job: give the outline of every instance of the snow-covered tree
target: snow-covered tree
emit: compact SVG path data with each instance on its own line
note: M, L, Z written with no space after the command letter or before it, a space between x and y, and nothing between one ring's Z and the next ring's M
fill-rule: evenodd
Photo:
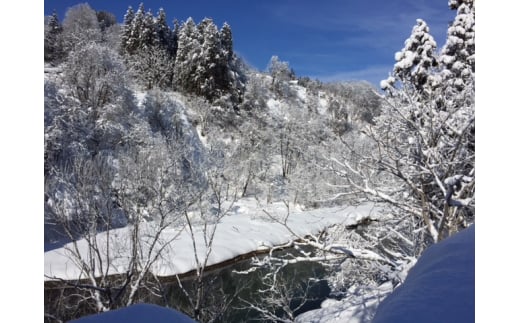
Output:
M473 76L475 72L475 9L473 0L451 0L449 3L451 9L457 10L457 14L454 20L448 29L448 34L446 43L441 51L440 60L444 67L442 72L443 82L447 82L456 90L461 91L467 86L474 81Z
M202 223L201 229L197 230L193 219L191 219L187 212L184 213L187 226L187 232L189 232L193 248L190 252L193 252L195 263L195 275L194 280L191 284L193 288L187 289L177 274L177 283L188 300L190 307L190 313L192 317L198 321L202 321L207 322L223 316L226 309L231 300L223 299L215 300L210 290L212 284L205 279L209 260L213 251L213 245L217 242L216 233L223 218L231 212L237 199L237 195L236 188L232 188L229 193L229 184L223 172L227 167L223 167L223 162L221 152L216 152L215 156L211 156L205 168L206 172L207 190L200 190L193 201L198 213L197 219Z
M197 26L191 17L180 28L178 36L178 46L174 74L176 86L180 89L189 93L200 95L213 102L218 99L220 104L225 107L230 102L235 103L240 100L243 88L242 77L235 60L232 48L231 30L228 24L220 33L212 19L205 18Z
M135 15L133 8L129 6L124 16L123 24L123 28L121 38L121 51L123 54L127 53L131 53L132 49L132 44L136 43L133 37L133 30L132 26Z
M278 56L274 55L276 56L272 56L268 65L268 71L273 78L277 80L286 81L288 81L294 78L294 74L291 69L288 62L284 61L281 61Z
M248 67L246 65L240 58L235 55L233 48L233 43L231 26L225 22L219 33L220 37L221 47L222 64L226 65L225 71L222 80L223 87L231 94L231 100L234 104L242 102L245 89L245 83L247 83L245 73Z
M70 88L72 94L80 103L84 108L92 110L94 119L97 119L98 110L107 104L116 102L122 98L124 94L126 86L126 69L123 62L115 50L96 43L90 43L71 52L65 66L65 80Z
M135 77L147 90L157 86L161 88L168 88L172 87L173 69L175 58L176 44L173 44L176 40L172 32L166 22L166 13L161 8L156 19L150 11L144 13L144 6L142 3L135 15L131 7L127 11L125 18L122 38L121 39L121 49L128 67Z
M47 62L51 62L57 60L63 59L62 33L63 29L55 11L49 18L47 23L45 27L44 42L44 60Z
M121 39L123 31L123 25L119 24L115 24L111 25L104 30L102 34L102 43L109 47L115 49L120 55L121 53L121 49L120 51L121 43Z
M274 55L276 56L272 56L268 65L268 71L272 78L272 86L276 93L287 98L289 89L288 82L295 77L294 73L290 67L288 62L280 60L278 56Z
M157 40L155 19L151 11L149 9L144 16L143 27L141 31L140 49L148 49L152 48L157 44Z
M155 22L155 46L157 47L164 48L171 56L173 61L175 60L175 56L174 49L175 48L174 41L175 41L173 32L168 25L165 11L161 8L158 13Z
M153 48L142 49L136 52L128 61L127 65L130 71L134 76L144 87L147 90L157 87L164 89L169 89L172 83L174 63L169 53L164 48L151 47Z
M386 90L399 85L410 87L414 90L420 93L424 91L428 91L431 86L436 84L437 81L433 78L432 69L438 65L436 54L437 44L429 32L429 28L425 21L421 19L417 19L417 24L413 27L411 35L405 42L405 47L400 51L395 54L395 58L396 62L391 76L386 80L381 82L381 87Z
M160 90L153 90L148 92L143 102L144 111L152 133L159 133L168 141L181 141L186 134L186 126L182 122L182 109L177 101L174 101Z
M221 50L220 37L217 27L211 19L205 18L199 23L198 27L201 38L200 42L201 46L201 63L198 67L196 72L195 81L200 89L199 93L212 100L220 96L220 91L225 89L228 84L225 84L225 80L227 69L227 64Z
M174 61L175 61L177 53L178 48L179 36L180 25L177 19L176 18L173 22L173 28L171 31L171 41L170 39L171 53Z
M128 142L129 137L125 134L131 124L136 123L130 121L134 107L131 96L127 87L127 76L126 69L121 59L114 50L103 45L93 43L71 52L67 60L62 66L63 72L45 81L45 160L46 176L52 173L53 168L61 167L75 158L88 158L104 151L114 150Z
M134 14L131 7L129 8L125 17L125 27L127 22L130 22L130 25L126 28L125 35L123 38L124 44L124 49L127 53L131 55L141 47L141 40L142 34L144 27L144 18L145 14L144 9L144 5L142 2L139 6L138 10Z
M48 182L46 208L55 222L61 226L71 242L70 246L66 251L71 260L80 270L78 276L63 282L76 292L71 296L63 295L54 310L60 314L62 319L67 320L74 318L78 309L92 313L101 312L131 305L142 300L142 289L160 290L161 284L150 272L154 263L169 249L171 244L184 228L183 223L184 206L183 201L189 200L190 196L180 197L187 188L179 183L183 181L181 171L182 152L177 148L169 147L160 137L150 147L119 155L117 159L109 158L99 155L91 159L78 158L64 171L51 178ZM128 226L130 233L122 239L114 232L118 221ZM174 230L178 233L171 239L164 239L165 230ZM130 257L123 267L117 264L117 258ZM86 243L87 252L82 252L82 243ZM118 275L113 275L116 266Z
M230 64L233 59L234 54L233 50L233 46L232 31L230 26L228 23L224 23L220 31L221 47L222 52L225 59Z
M178 48L175 62L174 73L175 83L179 88L191 93L197 93L197 85L194 79L198 64L201 60L202 54L202 49L200 43L200 39L201 37L197 26L191 17L187 21L182 24L179 31Z
M418 20L418 25L414 27L411 38L407 42L404 50L396 54L396 63L392 76L381 84L388 94L385 98L381 115L377 118L375 126L366 128L363 132L373 140L377 148L372 155L359 156L357 167L348 162L339 164L346 168L343 175L353 187L376 198L387 202L415 217L427 228L430 239L436 242L466 226L473 221L474 212L475 156L475 143L474 86L468 82L463 92L463 99L454 100L451 82L438 82L440 76L437 69L432 69L436 64L432 52L435 44L422 20ZM444 65L444 59L439 70L449 71L456 67L452 65ZM394 87L396 79L401 83L400 87ZM465 52L465 48L459 47L458 50Z
M65 14L65 17L63 21L63 30L64 48L67 53L79 47L85 46L87 44L100 41L102 37L101 30L96 13L87 3L82 4L78 4L69 8Z

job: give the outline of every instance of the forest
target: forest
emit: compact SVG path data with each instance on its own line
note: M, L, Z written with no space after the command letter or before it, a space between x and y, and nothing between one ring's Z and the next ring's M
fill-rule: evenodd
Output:
M339 302L345 309L361 296L368 311L362 321L371 321L379 301L403 282L408 271L427 248L470 226L475 220L475 13L474 0L450 0L446 9L457 13L447 30L445 46L438 48L425 20L417 19L403 48L395 54L395 67L377 90L368 82L325 82L298 75L285 60L273 55L266 71L255 70L234 52L232 27L226 22L219 28L212 19L172 21L161 8L155 15L143 5L128 8L121 24L113 13L95 10L85 3L70 7L62 20L55 14L44 18L44 138L45 322L63 322L140 303L152 303L175 309L200 322L240 322L244 321L295 322L302 313L318 308L325 298ZM251 248L243 246L254 235L256 240ZM326 288L325 296L315 296L319 288ZM233 254L224 253L229 245Z

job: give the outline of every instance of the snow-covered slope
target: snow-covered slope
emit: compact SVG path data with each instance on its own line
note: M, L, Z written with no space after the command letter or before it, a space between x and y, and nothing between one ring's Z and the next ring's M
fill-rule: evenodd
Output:
M416 265L411 269L405 282L384 300L379 306L373 321L375 323L398 322L402 323L453 322L475 322L475 229L473 224L472 226L445 240L427 249L419 259Z

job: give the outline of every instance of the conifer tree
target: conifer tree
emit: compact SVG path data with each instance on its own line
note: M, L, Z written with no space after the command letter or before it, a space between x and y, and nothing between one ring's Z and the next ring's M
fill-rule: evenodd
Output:
M437 82L431 75L432 69L438 65L436 54L437 44L429 32L429 28L425 21L421 19L417 19L417 23L413 28L411 35L405 42L404 48L395 54L395 58L396 62L392 74L387 80L382 82L381 86L385 90L395 86L397 81L403 86L410 86L411 90L415 90L421 93L428 89Z
M393 175L408 192L405 196L394 195L375 190L364 190L375 196L380 197L421 219L434 243L469 224L474 216L475 154L475 145L474 86L473 82L461 83L460 93L445 76L458 75L459 68L454 65L455 59L447 59L445 54L437 61L435 53L435 43L423 21L418 20L410 38L405 43L405 48L396 54L396 62L391 78L381 81L381 86L389 94L385 98L381 115L376 120L376 125L366 131L379 147L379 152L372 157L373 169ZM446 42L452 57L464 57L470 81L472 77L470 55L464 46L450 46L450 42L459 45L463 43L453 39ZM468 0L453 1L449 3L466 14ZM450 28L460 32L462 27L452 27L460 21L472 21L457 17ZM468 38L467 44L474 44L474 32L464 33ZM448 38L453 37L453 33L448 30Z
M104 32L108 28L114 25L118 22L117 21L116 17L112 13L105 11L97 11L96 14L101 31Z
M166 20L166 14L164 10L160 7L155 23L155 45L167 49L171 52L172 45L171 43L173 39L172 32L169 27Z
M154 47L157 43L156 38L156 29L155 20L153 15L151 11L147 11L144 18L143 24L143 28L141 32L140 49L150 49Z
M130 51L130 44L134 42L132 39L132 30L133 21L135 17L134 9L130 6L129 6L125 15L124 14L123 29L121 39L121 50L123 54L129 53Z
M179 34L180 27L179 23L177 19L176 18L173 22L173 26L174 26L173 30L171 30L171 40L170 44L171 48L171 52L173 60L175 61L176 56L178 48Z
M156 18L149 9L145 14L143 3L141 3L137 12L134 14L130 7L125 16L125 25L123 33L122 48L125 55L125 60L127 65L134 76L146 89L150 89L156 86L163 88L168 88L172 86L173 80L173 68L175 60L176 40L172 32L166 22L166 12L161 7Z
M228 23L224 23L223 27L221 28L220 35L222 51L225 58L228 63L232 62L233 56L233 46L232 33L230 25Z
M191 93L197 93L196 79L195 78L197 68L201 58L200 34L196 24L190 16L187 21L183 23L179 31L178 46L174 69L174 74L175 84L181 89Z
M132 20L130 30L130 35L127 41L126 48L128 54L132 55L141 47L141 43L142 35L144 28L144 22L145 16L143 3L141 3L139 7Z
M242 82L242 75L238 70L238 66L235 62L235 57L233 53L231 29L226 23L220 32L211 18L205 18L197 26L191 17L179 29L174 71L174 82L177 89L202 96L214 103L217 99L224 98L219 104L227 106L239 102L241 97L244 86ZM175 38L177 34L177 26L173 33Z
M63 56L63 50L61 37L63 29L60 23L56 12L54 12L50 17L45 29L44 44L44 59L46 62L50 62L61 59Z
M473 77L475 70L475 9L473 0L451 0L449 3L451 10L457 10L457 14L454 20L448 29L447 34L448 34L446 43L442 50L440 59L444 67L442 74L444 82L448 83L460 91L467 85L473 81Z
M219 96L221 91L225 86L225 75L226 69L225 62L222 61L223 55L221 55L220 39L217 27L210 18L204 18L198 26L202 41L201 44L202 49L201 52L201 64L197 70L197 83L201 93L209 99L213 99Z

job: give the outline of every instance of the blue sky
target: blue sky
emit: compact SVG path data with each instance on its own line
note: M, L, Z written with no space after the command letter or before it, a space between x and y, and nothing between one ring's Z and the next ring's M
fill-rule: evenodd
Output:
M308 76L325 81L366 79L377 86L380 80L386 78L391 70L394 62L394 53L402 48L418 17L427 22L439 48L445 43L447 25L454 19L455 12L449 9L446 0L324 0L320 1L302 0L273 0L251 1L224 0L158 1L120 1L92 0L88 4L95 10L105 10L113 13L121 22L129 5L136 10L141 2L155 14L161 6L166 12L169 23L176 19L183 22L190 16L198 23L205 17L211 17L219 27L225 22L229 23L233 32L234 50L251 65L262 71L266 69L271 56L276 55L283 61L288 61L298 76ZM72 0L44 0L45 15L50 15L55 8L62 21L67 8L83 1Z

